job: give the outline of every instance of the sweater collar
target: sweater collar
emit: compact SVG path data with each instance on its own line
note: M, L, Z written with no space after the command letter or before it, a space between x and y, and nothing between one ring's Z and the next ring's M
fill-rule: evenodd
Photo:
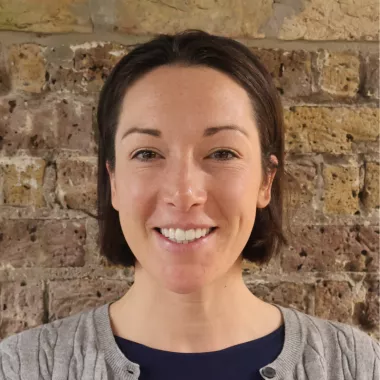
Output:
M305 335L300 318L299 311L292 308L288 308L272 303L272 305L277 307L281 312L283 316L285 331L285 336L283 349L277 358L271 363L259 370L265 379L265 374L262 373L263 368L271 367L275 372L275 376L270 378L275 380L286 378L293 373L295 366L299 362L303 349L303 341L302 337ZM139 364L133 362L128 359L119 348L115 340L110 321L109 310L110 302L95 309L94 310L95 327L99 344L102 352L106 361L114 373L114 374L123 379L130 380L138 380L140 375L140 368Z

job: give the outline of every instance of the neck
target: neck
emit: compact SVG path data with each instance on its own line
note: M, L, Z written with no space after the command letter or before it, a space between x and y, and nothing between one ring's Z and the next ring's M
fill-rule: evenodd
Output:
M215 351L262 337L273 331L282 324L282 316L277 308L260 300L251 293L244 283L240 273L220 280L196 292L188 294L178 294L158 286L155 282L147 280L146 274L136 275L134 284L122 298L111 305L110 312L112 329L115 335L161 350L176 352L204 352Z

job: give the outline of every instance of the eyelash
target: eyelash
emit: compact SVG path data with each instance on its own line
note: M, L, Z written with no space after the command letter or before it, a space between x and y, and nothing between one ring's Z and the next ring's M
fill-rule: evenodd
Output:
M211 153L213 154L222 152L226 152L232 155L233 155L233 157L228 159L220 159L216 161L228 161L238 157L236 153L230 150L226 149L221 149ZM132 159L135 159L139 154L143 153L148 152L152 153L157 154L157 153L151 150L150 150L144 149L146 150L141 150L136 152L133 156ZM152 161L149 159L139 159L139 161L144 162Z

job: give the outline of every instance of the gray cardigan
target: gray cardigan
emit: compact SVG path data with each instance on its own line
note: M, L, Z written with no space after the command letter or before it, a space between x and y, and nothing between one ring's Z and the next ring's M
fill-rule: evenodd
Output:
M106 380L138 380L140 372L139 365L128 360L119 349L115 341L111 327L108 310L110 303L102 306L34 328L6 338L0 344L0 380ZM313 317L291 308L287 308L273 304L280 309L284 317L285 327L285 340L283 350L273 362L260 369L263 379L288 380L292 379L303 380L380 380L380 344L360 330L349 325Z

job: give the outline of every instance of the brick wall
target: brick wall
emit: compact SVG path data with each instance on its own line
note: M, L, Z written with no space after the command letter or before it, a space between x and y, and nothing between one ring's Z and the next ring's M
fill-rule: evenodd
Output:
M288 210L292 212L291 224L294 235L291 246L263 269L244 263L244 278L250 289L262 299L297 308L310 314L355 325L379 340L379 102L378 1L364 0L359 3L323 0L255 1L227 0L156 1L44 0L0 0L0 339L14 333L112 300L123 294L133 281L133 272L122 268L109 266L99 257L97 243L97 225L94 219L96 196L97 148L93 120L99 90L114 64L129 50L128 45L148 40L155 33L197 28L238 39L253 49L271 72L283 100L286 122L286 166L296 179L301 191Z

